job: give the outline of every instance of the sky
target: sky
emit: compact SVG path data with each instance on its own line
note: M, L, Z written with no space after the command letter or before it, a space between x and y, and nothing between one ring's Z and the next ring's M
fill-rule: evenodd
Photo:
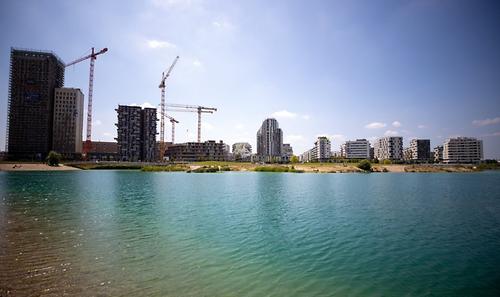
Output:
M160 102L159 84L162 72L170 66L176 55L181 56L167 81L166 102L217 107L217 113L202 115L202 140L222 140L226 143L248 142L256 149L256 133L265 118L275 117L283 131L285 144L290 142L296 155L312 147L317 136L330 136L333 151L338 151L342 141L363 138L371 140L387 135L403 136L406 146L412 138L430 138L432 147L440 145L449 137L464 136L478 137L484 141L485 158L500 158L500 3L496 1L426 0L372 1L242 1L160 0L129 1L3 0L0 5L0 147L5 148L10 48L15 47L54 51L66 64L88 54L91 47L110 49L96 59L93 106L93 140L112 141L116 136L117 104L132 104L157 107ZM196 141L197 113L170 113L180 122L176 127L176 142ZM65 86L79 88L88 96L89 60L66 68ZM166 122L166 139L170 139L170 123Z

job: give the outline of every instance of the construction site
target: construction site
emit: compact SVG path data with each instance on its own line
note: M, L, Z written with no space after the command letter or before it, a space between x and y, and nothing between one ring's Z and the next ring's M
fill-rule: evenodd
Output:
M180 57L176 56L170 66L162 73L158 87L160 91L159 113L156 108L145 108L129 105L118 105L115 110L117 114L116 127L117 135L114 142L92 142L92 121L94 93L94 76L96 60L108 52L108 48L97 50L92 47L89 53L65 65L54 53L31 50L11 49L10 90L9 95L7 137L6 145L9 157L13 159L21 159L42 160L51 151L59 149L65 143L71 143L71 146L65 146L64 157L76 160L91 161L157 162L208 161L220 161L227 160L229 153L229 147L221 141L210 141L202 142L202 114L214 114L218 108L197 105L166 102L166 86ZM65 94L71 91L81 95L79 88L64 88L64 69L88 60L90 61L87 100L86 129L85 140L81 139L83 134L83 95L76 101ZM180 123L172 114L179 113L193 113L197 118L197 142L175 143L176 124ZM166 123L167 119L171 124L170 140L166 141ZM65 126L72 127L71 133L65 133ZM36 126L38 130L34 130L32 124L34 120L39 122ZM54 94L57 88L63 95L58 97ZM157 126L158 119L160 128L158 133Z

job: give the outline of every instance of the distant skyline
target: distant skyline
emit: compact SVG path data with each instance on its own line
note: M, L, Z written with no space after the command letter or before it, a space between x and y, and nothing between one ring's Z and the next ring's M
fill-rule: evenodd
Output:
M433 147L441 145L447 137L468 136L484 139L484 158L500 158L500 4L496 1L425 0L401 1L238 1L158 0L134 1L22 1L0 2L0 26L4 28L0 40L0 151L5 149L10 48L17 47L54 51L66 64L88 53L91 47L98 49L108 46L109 52L97 58L95 70L93 140L110 141L116 136L117 106L121 104L157 107L160 102L159 84L162 74L178 54L181 58L167 81L166 103L182 103L219 108L214 114L203 114L202 140L223 140L230 145L236 142L249 142L256 152L256 132L267 117L275 117L283 131L284 143L291 143L296 156L312 147L317 136L324 135L332 139L332 150L339 151L342 141L363 138L371 140L388 135L403 136L406 147L411 138L429 138ZM89 61L66 68L65 87L81 88L87 105ZM181 122L176 125L176 142L196 141L196 113L172 113ZM170 139L170 123L166 121L166 139Z

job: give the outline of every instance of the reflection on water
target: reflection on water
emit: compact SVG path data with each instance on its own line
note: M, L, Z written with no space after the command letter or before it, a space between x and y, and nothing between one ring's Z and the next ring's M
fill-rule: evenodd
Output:
M172 173L147 173L132 171L83 171L79 172L31 172L0 173L0 295L25 296L132 296L243 296L426 295L430 294L454 296L499 295L500 263L500 174L492 172L477 174L292 174L252 173L198 174Z

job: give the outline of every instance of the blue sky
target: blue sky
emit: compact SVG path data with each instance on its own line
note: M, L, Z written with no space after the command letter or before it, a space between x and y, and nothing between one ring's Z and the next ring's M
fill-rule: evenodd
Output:
M160 101L159 79L178 54L180 59L167 83L167 102L218 107L218 113L203 116L202 139L224 140L228 144L247 140L255 149L255 134L265 117L275 116L284 132L284 140L291 143L296 154L311 148L317 135L331 136L334 150L338 150L341 142L348 139L365 138L372 140L383 135L403 135L406 144L413 137L430 138L433 148L452 136L475 136L484 140L486 158L500 158L500 5L495 1L428 0L415 1L207 1L185 0L105 1L19 1L0 2L0 147L4 148L7 110L9 55L11 46L55 51L66 63L85 55L92 46L98 48L109 47L109 52L97 59L95 73L93 139L110 141L116 136L116 108L118 104L158 105ZM176 142L196 141L196 113L174 113L177 119ZM87 61L67 68L65 86L81 88L87 96L89 66ZM166 139L170 139L170 123L166 123Z

